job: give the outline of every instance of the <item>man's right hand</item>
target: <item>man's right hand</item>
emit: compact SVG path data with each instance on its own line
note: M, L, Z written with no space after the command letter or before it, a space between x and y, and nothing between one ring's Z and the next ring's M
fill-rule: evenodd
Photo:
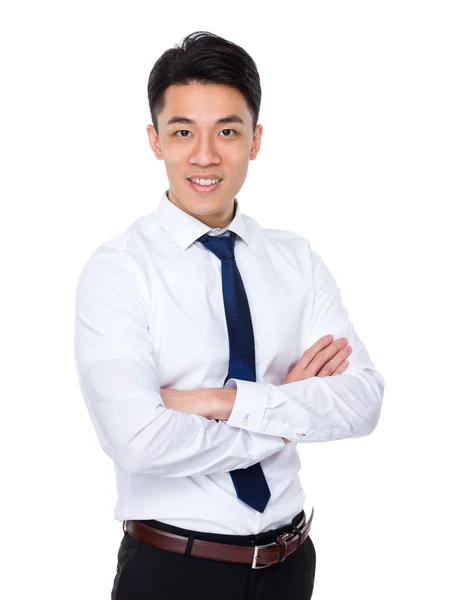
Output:
M316 343L305 351L301 358L291 370L288 375L283 384L294 382L317 376L322 377L341 374L347 367L349 363L346 359L353 349L349 346L347 338L340 338L334 341L331 335L328 340L325 336L317 341ZM283 438L282 438L286 444L291 441Z

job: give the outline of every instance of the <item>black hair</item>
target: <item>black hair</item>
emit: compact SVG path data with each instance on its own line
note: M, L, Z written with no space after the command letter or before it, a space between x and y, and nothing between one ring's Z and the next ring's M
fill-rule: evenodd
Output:
M261 90L259 74L255 62L245 50L236 44L216 35L206 31L198 31L190 34L183 39L181 43L165 51L154 64L149 77L147 89L152 122L159 136L157 119L164 107L165 91L170 85L184 85L195 82L203 84L211 83L228 85L240 91L245 98L253 123L253 133L255 133L261 102Z

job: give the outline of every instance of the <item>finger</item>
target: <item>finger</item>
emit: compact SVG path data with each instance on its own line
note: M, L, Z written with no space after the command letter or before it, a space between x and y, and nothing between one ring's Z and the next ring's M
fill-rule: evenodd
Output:
M332 375L337 368L348 358L352 351L352 346L346 345L338 351L338 353L323 366L319 373L319 376L328 376Z
M340 374L345 371L348 367L349 365L349 361L346 361L343 363L338 367L337 368L332 375L336 375Z
M319 352L326 348L332 343L333 337L327 338L327 336L324 336L304 352L301 358L295 366L294 370L304 371L309 365Z
M328 347L320 352L312 361L309 366L311 376L315 376L324 369L324 375L330 375L335 369L348 355L338 354L347 347L348 340L345 338L339 338Z

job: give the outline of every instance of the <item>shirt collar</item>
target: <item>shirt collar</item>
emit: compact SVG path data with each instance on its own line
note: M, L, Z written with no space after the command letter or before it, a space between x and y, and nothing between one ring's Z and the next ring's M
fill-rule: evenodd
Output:
M181 250L185 250L200 237L213 229L209 226L181 209L170 201L167 195L168 190L164 190L155 214L156 219L169 236L171 237ZM235 215L233 219L226 228L234 232L249 245L250 239L250 233L243 219L243 215L240 211L239 202L236 197L235 201L236 205Z

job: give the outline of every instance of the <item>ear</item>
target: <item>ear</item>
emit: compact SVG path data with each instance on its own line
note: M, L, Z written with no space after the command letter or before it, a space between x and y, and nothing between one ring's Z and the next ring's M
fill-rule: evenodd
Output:
M249 160L254 160L257 156L259 152L261 144L261 140L263 131L263 127L260 123L256 126L256 130L253 139L250 154Z
M163 160L162 151L161 153L159 137L156 132L156 130L153 124L149 124L147 127L147 133L150 145L155 156L159 160Z

